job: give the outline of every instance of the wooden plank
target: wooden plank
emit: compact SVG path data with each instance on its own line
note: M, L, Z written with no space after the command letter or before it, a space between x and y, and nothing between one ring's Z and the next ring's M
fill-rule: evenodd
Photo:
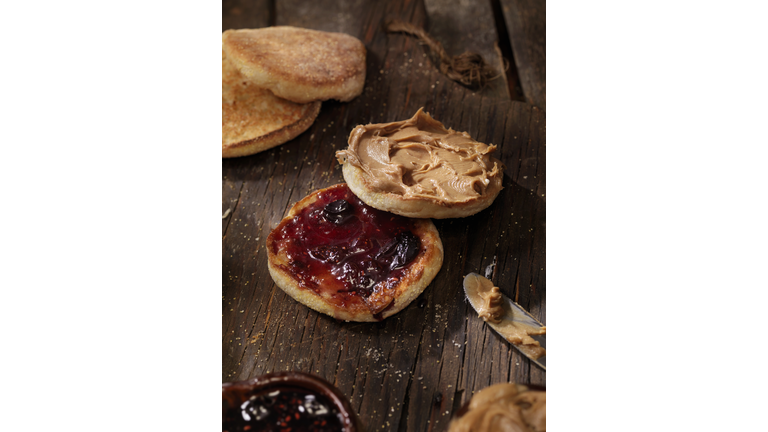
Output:
M510 98L507 79L502 58L496 47L498 37L490 2L485 1L473 2L458 0L424 0L425 7L428 15L428 33L442 44L449 55L458 55L467 51L479 53L488 64L492 66L498 73L498 78L489 82L479 93L484 96L497 97L502 100L506 100Z
M450 417L474 392L492 383L514 380L545 385L546 375L491 331L465 302L461 284L464 275L471 271L482 272L496 262L492 278L506 294L518 300L545 323L544 241L545 187L544 169L545 113L525 103L509 101L495 95L478 94L442 76L426 59L422 46L405 35L384 33L381 24L395 17L424 27L429 17L422 1L371 2L318 0L310 2L277 1L275 23L346 32L362 39L368 49L366 86L363 95L347 103L325 101L317 120L304 134L281 146L250 157L223 160L222 208L231 212L223 221L222 280L222 381L240 380L275 371L295 370L313 373L334 383L351 401L368 430L444 430ZM343 323L313 311L294 301L275 285L267 272L265 238L293 204L314 190L344 181L334 152L345 147L349 132L358 124L407 119L421 106L449 127L468 132L477 139L498 145L498 156L505 164L504 190L489 209L468 218L435 221L445 248L444 267L423 294L400 313L380 323ZM355 19L344 18L348 11Z
M347 33L362 40L365 27L361 25L360 18L364 15L366 7L371 2L364 0L339 0L330 6L329 2L319 1L284 0L275 0L277 25L287 25L324 31Z
M270 26L270 18L271 0L222 0L222 30L249 28L260 28Z
M546 2L542 0L500 0L518 72L526 101L539 108L546 110Z

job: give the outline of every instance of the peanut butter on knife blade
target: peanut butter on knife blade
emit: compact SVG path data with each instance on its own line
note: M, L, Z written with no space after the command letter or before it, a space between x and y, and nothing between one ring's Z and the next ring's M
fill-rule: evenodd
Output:
M514 345L529 358L536 360L545 356L546 352L537 341L530 336L542 335L546 334L546 327L542 326L531 317L523 313L521 308L510 300L504 298L498 287L494 286L492 282L486 278L474 273L469 273L464 280L464 288L468 299L480 317L509 342Z

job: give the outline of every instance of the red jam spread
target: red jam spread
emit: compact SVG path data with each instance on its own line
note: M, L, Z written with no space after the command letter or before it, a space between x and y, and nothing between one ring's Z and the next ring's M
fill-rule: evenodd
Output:
M299 432L303 431L324 432L337 432L343 430L343 417L333 402L323 395L315 393L303 388L285 385L266 388L244 395L246 398L233 404L225 399L223 415L223 431L231 432L250 431L256 432L263 431L284 431Z
M272 253L284 252L289 265L280 267L294 276L302 287L310 289L343 309L347 304L362 300L375 317L392 304L396 287L400 280L408 271L407 265L418 255L422 247L419 237L414 234L414 220L372 208L357 198L344 183L319 192L318 199L290 220L284 220L272 233Z

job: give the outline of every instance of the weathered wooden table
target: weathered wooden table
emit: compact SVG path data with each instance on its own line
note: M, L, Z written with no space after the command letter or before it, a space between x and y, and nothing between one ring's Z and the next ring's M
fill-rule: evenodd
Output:
M488 273L500 289L546 324L545 255L545 2L526 0L499 0L483 2L452 0L339 1L223 0L223 29L287 25L347 33L361 39L368 49L365 93L348 103L324 102L319 117L306 133L283 145L250 157L223 160L222 347L222 382L241 380L271 372L293 370L314 373L336 385L349 398L368 431L444 431L452 414L476 391L494 383L511 381L546 385L546 374L486 326L463 297L462 277L469 272ZM445 257L441 271L420 297L400 313L379 323L342 323L297 303L274 284L267 270L265 239L293 204L311 192L344 181L334 151L345 147L349 133L356 125L409 119L420 106L448 127L467 132L477 140L498 145L497 156L505 163L504 189L490 208L465 219L434 220L444 245ZM500 71L500 77L477 92L450 80L438 71L425 47L409 36L384 32L384 22L395 18L423 27L453 55L473 49ZM504 73L499 53L510 61L510 69Z

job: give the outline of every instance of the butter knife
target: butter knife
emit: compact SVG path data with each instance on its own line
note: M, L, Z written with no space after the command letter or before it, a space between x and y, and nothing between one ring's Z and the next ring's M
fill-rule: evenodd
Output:
M469 302L475 310L486 322L494 330L534 363L546 371L546 358L544 350L546 346L546 327L537 320L523 308L496 289L491 293L493 285L491 281L476 273L469 273L464 279L463 283L465 294ZM494 307L489 307L488 296L495 296Z

